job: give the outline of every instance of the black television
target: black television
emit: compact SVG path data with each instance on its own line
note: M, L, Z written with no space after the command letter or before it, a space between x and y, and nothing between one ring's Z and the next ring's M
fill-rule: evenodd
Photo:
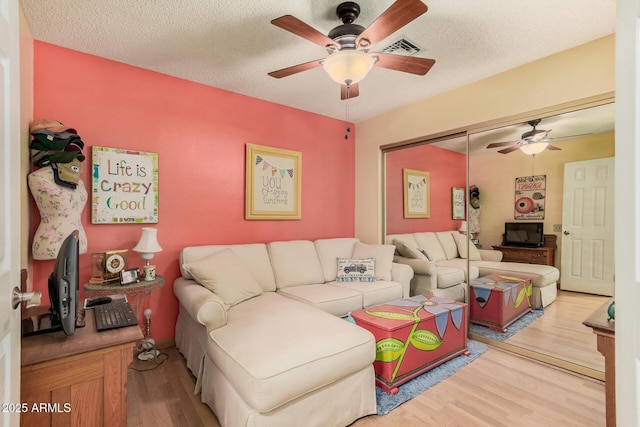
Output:
M506 246L537 247L544 246L544 228L542 222L505 222L504 240L503 244Z
M53 270L48 279L48 289L50 306L47 318L43 315L38 319L28 319L27 325L23 320L23 336L63 330L67 336L73 335L76 328L76 315L79 287L79 230L75 230L63 241L56 258Z

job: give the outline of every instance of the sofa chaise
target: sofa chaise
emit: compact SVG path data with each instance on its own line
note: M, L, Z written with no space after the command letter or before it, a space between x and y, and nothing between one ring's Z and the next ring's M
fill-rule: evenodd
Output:
M395 262L411 266L415 272L411 282L410 295L423 294L439 296L465 302L467 283L477 278L494 273L502 275L515 275L531 277L533 288L531 300L533 308L546 307L557 298L557 281L559 277L559 270L552 266L511 262L502 262L502 253L496 250L478 249L468 239L466 235L456 231L444 231L440 232L420 232L404 234L392 234L386 236L386 243L396 246Z
M375 340L371 333L343 319L351 311L407 297L413 272L409 266L393 263L394 247L389 245L365 245L353 237L309 241L298 240L265 244L214 245L183 248L180 255L181 277L174 282L174 292L180 303L175 333L176 346L186 359L187 366L196 377L196 391L217 416L222 426L343 426L376 411L374 376Z

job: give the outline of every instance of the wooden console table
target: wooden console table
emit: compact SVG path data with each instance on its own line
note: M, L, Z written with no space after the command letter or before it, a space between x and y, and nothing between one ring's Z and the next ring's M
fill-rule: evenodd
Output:
M613 299L611 299L600 307L586 319L582 322L585 325L592 328L597 337L597 349L605 358L605 373L606 427L615 427L616 423L615 384L615 320L608 320L608 308Z
M538 264L554 266L555 255L555 251L557 247L556 241L557 237L556 235L550 235L544 234L544 246L538 247L529 247L507 246L501 245L493 246L493 249L500 251L503 255L502 261L509 262L516 262L534 264Z
M118 426L126 426L127 370L133 356L133 346L144 337L138 327L129 327L102 332L96 330L93 310L86 310L86 327L76 329L74 335L67 337L62 330L22 338L21 371L21 402L26 403L28 409L21 415L21 426L99 426L103 425ZM32 410L34 406L42 411Z

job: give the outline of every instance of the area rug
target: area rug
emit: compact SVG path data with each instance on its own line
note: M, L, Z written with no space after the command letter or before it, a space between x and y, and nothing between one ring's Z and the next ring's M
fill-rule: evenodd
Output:
M377 414L382 415L389 413L393 409L405 402L420 394L432 386L452 375L460 369L470 363L487 350L487 345L473 340L468 340L467 345L470 355L468 356L460 355L434 368L406 383L398 387L398 393L394 395L386 393L376 386Z
M502 333L493 330L485 326L474 324L470 324L468 332L482 336L486 338L502 342L526 327L532 322L544 314L544 309L537 309L532 312L525 315L507 327L507 332Z

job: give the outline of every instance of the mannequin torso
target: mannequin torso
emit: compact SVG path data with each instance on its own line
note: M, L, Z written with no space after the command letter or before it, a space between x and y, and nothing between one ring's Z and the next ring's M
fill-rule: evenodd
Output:
M86 234L81 221L81 215L88 198L82 179L78 181L77 189L66 188L55 183L52 167L44 167L33 172L28 175L28 184L40 213L41 221L35 233L33 240L32 251L34 260L40 260L55 259L63 241L73 230L79 230L79 245L80 253L87 253L87 241Z

